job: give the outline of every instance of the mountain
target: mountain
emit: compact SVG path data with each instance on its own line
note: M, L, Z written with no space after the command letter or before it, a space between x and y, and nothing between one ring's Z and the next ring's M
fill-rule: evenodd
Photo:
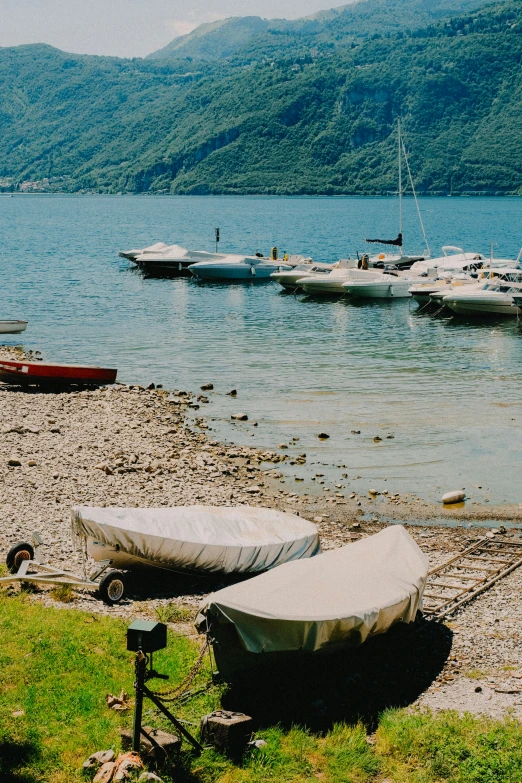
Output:
M292 23L285 33L266 29L226 58L206 59L169 58L134 60L68 54L44 45L0 49L0 188L108 192L352 194L386 193L396 188L395 125L400 115L419 192L429 193L522 193L522 9L519 0L508 0L448 18L443 13L459 0L362 0L355 6ZM432 20L428 25L395 29L362 21L362 10L372 7L380 20L394 7L411 20L412 9L426 8ZM324 24L332 25L358 7L359 35L327 32Z
M281 47L294 54L315 46L343 47L358 39L416 29L469 10L474 10L491 2L491 0L354 0L352 3L293 21L281 19L265 20L258 17L231 18L208 24L201 25L189 34L177 38L165 47L149 55L148 59L176 59L189 57L198 59L213 60L230 57L238 52L255 56L281 53Z
M265 32L269 26L269 22L255 16L248 17L232 17L212 23L202 24L190 33L176 38L165 47L149 55L147 59L165 59L188 58L207 60L212 60L226 58L242 48L258 35Z

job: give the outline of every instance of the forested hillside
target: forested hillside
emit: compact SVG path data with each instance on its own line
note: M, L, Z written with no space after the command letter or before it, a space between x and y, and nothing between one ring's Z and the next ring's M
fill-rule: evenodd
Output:
M127 60L66 54L45 45L0 49L0 187L75 191L205 193L386 193L396 187L394 122L401 115L419 191L430 193L492 192L522 194L522 10L520 0L510 0L447 19L444 13L474 5L466 0L362 0L354 6L288 24L285 32L262 31L244 40L240 47L211 59L167 57ZM412 24L419 14L425 25ZM357 7L357 31L352 20Z

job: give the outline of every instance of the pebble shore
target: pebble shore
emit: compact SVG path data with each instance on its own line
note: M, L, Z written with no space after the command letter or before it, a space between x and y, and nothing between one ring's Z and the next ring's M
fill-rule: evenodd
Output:
M0 508L0 553L6 552L16 541L29 539L34 530L39 531L46 545L45 554L51 563L79 572L82 558L73 548L70 527L71 508L75 505L150 507L199 504L212 505L259 505L291 511L317 523L324 549L336 547L378 531L385 523L376 511L375 498L337 492L333 500L289 491L289 479L278 472L277 464L287 459L281 452L223 444L209 438L205 418L190 416L213 390L191 391L118 385L100 389L57 393L15 389L0 384L0 478L2 489ZM454 616L447 624L453 633L452 652L442 673L420 699L418 704L499 715L509 709L522 718L522 599L522 570L515 571ZM192 591L183 590L125 601L120 605L108 608L92 594L79 593L71 604L61 604L44 589L33 596L49 605L66 606L123 617L147 616L156 619L174 602L194 612L204 592L204 586ZM415 506L406 504L400 515L395 496L389 495L382 517L402 519L433 565L438 565L483 535L478 529L415 526ZM178 632L195 634L190 623L177 623ZM0 349L0 356L23 355L15 349ZM518 529L506 533L519 539Z

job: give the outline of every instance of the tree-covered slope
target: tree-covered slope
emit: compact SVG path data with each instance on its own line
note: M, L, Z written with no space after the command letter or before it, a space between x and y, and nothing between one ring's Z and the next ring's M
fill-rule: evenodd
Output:
M400 31L411 31L488 4L492 0L355 0L349 4L293 21L281 19L267 20L257 17L231 18L201 25L189 34L177 38L165 47L149 55L148 59L167 59L192 58L208 60L227 58L239 53L239 57L277 55L284 48L286 55L307 53L312 48L331 50L349 45L354 41L378 35L394 34Z
M277 55L252 54L248 46L226 61L130 60L70 55L43 45L0 50L0 186L15 187L22 181L50 179L48 189L191 193L385 193L396 188L395 122L401 115L419 191L522 193L522 11L518 0L509 1L414 30L379 34L330 49L295 53L281 42Z

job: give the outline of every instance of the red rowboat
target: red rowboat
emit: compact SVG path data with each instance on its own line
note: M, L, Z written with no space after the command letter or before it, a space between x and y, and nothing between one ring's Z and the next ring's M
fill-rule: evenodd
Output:
M13 360L0 359L0 381L17 385L24 384L76 384L97 385L114 383L117 375L116 369L67 364L56 364L40 362L28 362Z

